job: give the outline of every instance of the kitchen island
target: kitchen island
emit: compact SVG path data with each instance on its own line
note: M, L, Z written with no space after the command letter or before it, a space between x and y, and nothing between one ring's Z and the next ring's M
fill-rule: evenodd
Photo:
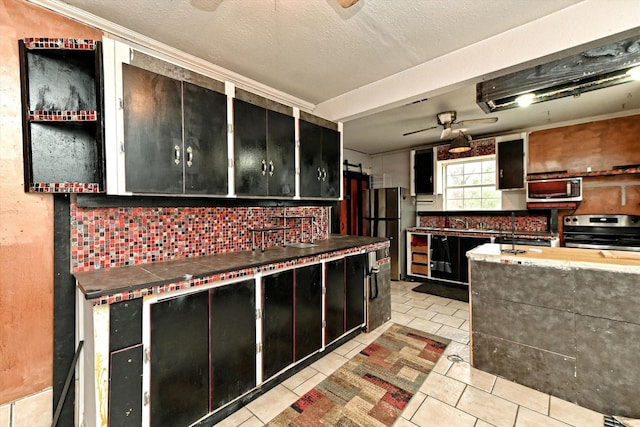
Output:
M640 418L640 339L640 318L637 311L640 306L640 258L638 252L606 251L587 249L517 246L518 254L505 252L500 249L511 249L511 245L485 244L468 252L470 264L471 356L474 367L602 413Z
M388 320L391 315L389 241L383 238L332 235L327 239L308 244L220 254L132 266L75 273L79 306L78 337L84 344L80 361L79 407L81 424L89 426L163 426L212 425L365 329L372 329Z

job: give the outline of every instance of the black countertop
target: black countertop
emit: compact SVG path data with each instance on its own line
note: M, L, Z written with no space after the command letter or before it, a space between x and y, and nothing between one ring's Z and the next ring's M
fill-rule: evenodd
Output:
M79 288L88 300L124 292L128 292L159 285L189 280L271 264L282 263L305 257L313 257L328 253L371 245L386 242L388 238L336 235L331 235L329 239L314 242L314 246L305 248L289 247L280 247L268 248L263 252L259 250L227 253L124 267L78 272L73 274L77 281Z

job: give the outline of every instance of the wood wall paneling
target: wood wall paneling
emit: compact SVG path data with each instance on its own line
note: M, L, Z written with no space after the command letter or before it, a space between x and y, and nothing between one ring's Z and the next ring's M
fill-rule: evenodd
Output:
M586 172L589 166L593 172L598 171L611 170L616 166L634 164L640 164L640 145L637 138L640 133L640 115L624 117L532 132L529 136L529 162L528 173L540 173L553 171L566 170L570 172Z

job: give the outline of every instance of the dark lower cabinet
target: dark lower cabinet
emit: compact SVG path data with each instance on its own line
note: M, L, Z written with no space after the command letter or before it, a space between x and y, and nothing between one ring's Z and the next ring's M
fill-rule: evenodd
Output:
M300 360L318 350L322 347L322 268L321 264L318 264L295 269L295 295L294 299L295 313L295 361Z
M325 285L326 289L325 300L325 318L326 322L325 333L325 340L327 344L331 343L345 333L345 262L343 258L338 260L330 261L325 264Z
M466 254L469 251L480 245L487 243L490 243L491 239L489 238L473 237L459 237L459 256L460 260L459 265L459 280L465 283L469 283L469 263Z
M294 358L293 345L294 341L293 331L294 309L293 302L294 282L293 277L294 269L281 272L262 277L262 317L263 325L262 339L263 347L262 351L263 357L263 379L266 380L293 363Z
M153 304L151 308L151 354L150 385L151 393L150 422L151 426L187 426L209 412L209 295L207 291L183 296Z
M345 285L346 295L345 301L346 301L345 315L346 319L346 330L348 331L365 323L365 278L367 263L367 254L357 254L359 255L347 256L345 264L345 275L346 281Z
M143 347L141 343L140 345L117 351L111 353L110 363L109 380L109 425L123 427L139 427L142 423L142 386L143 364Z
M441 279L455 281L459 281L460 277L459 272L460 267L459 262L459 238L456 236L434 235L431 237L430 258L430 265L431 277Z
M210 294L211 340L211 410L218 408L255 387L256 383L256 330L255 307L255 285L253 279L242 282L211 289Z

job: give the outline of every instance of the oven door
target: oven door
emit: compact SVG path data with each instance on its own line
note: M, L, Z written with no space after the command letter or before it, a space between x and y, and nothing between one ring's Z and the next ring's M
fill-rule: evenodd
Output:
M566 227L563 234L564 240L564 245L567 247L595 249L625 250L630 251L640 252L640 234L638 229L625 230L602 227Z

